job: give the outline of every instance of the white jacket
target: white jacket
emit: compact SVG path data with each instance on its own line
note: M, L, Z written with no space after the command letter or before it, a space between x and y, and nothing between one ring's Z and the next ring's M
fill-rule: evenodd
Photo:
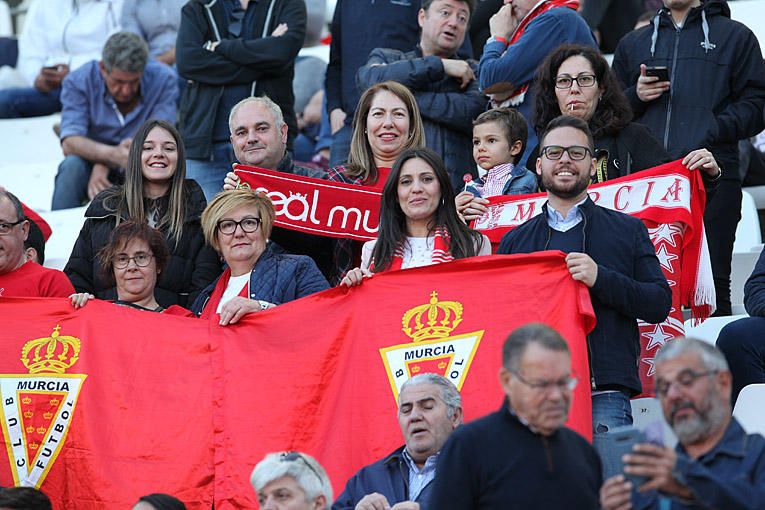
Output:
M34 0L27 13L23 30L19 40L19 55L17 68L31 87L42 67L59 64L68 64L71 71L92 60L100 60L102 49L109 36L120 30L120 16L123 0Z

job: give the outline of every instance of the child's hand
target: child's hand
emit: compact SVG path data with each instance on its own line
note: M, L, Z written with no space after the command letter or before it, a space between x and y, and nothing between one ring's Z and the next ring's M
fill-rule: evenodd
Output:
M455 203L457 210L464 218L468 222L481 218L488 210L487 206L490 202L486 199L477 197L468 191L463 191L455 197Z

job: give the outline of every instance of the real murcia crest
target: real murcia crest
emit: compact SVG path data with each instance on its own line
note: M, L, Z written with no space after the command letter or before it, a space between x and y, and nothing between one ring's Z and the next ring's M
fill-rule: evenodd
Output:
M71 336L60 335L61 327L56 325L50 337L34 339L25 343L21 352L21 362L28 369L29 374L0 374L0 416L5 444L15 485L20 486L40 487L61 450L71 423L78 395L87 375L81 374L65 374L78 360L81 343L79 339Z
M437 292L433 290L429 303L414 307L406 311L402 318L402 331L411 339L411 343L402 344L381 348L380 353L385 366L394 396L397 401L402 384L412 376L422 373L436 373L445 377L461 390L471 364L485 330L450 336L462 321L463 307L461 303L454 301L439 301Z

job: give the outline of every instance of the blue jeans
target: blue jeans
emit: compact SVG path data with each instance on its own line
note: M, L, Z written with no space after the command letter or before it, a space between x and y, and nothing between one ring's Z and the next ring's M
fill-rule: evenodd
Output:
M345 125L333 135L332 143L330 153L330 167L333 167L347 161L350 149L352 130L350 125Z
M621 460L617 452L610 449L610 443L604 436L609 430L619 427L632 425L633 421L630 401L626 394L618 391L596 395L592 397L592 416L593 446L599 454L604 473L620 472Z
M723 352L727 360L733 378L732 399L733 406L741 390L747 385L757 383L765 383L765 317L746 317L728 324L721 330L716 343L717 347Z
M56 89L49 93L43 93L32 87L28 88L13 88L0 90L0 117L5 119L14 118L45 116L61 111L60 95L61 89Z
M60 163L56 177L52 201L52 210L65 209L79 207L87 200L87 189L93 166L92 163L78 156L69 155ZM121 184L124 180L124 175L120 170L110 169L108 177L109 181L114 184Z
M223 181L227 173L232 170L232 165L236 160L230 143L226 142L222 142L213 144L211 157L207 160L191 159L186 159L186 177L194 180L202 187L206 199L209 203L215 195L222 190Z

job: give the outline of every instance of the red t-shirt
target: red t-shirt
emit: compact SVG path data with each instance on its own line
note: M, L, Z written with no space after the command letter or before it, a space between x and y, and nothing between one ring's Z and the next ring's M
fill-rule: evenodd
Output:
M70 281L62 271L43 267L32 261L28 261L16 270L0 275L0 298L5 297L68 297L75 292Z

